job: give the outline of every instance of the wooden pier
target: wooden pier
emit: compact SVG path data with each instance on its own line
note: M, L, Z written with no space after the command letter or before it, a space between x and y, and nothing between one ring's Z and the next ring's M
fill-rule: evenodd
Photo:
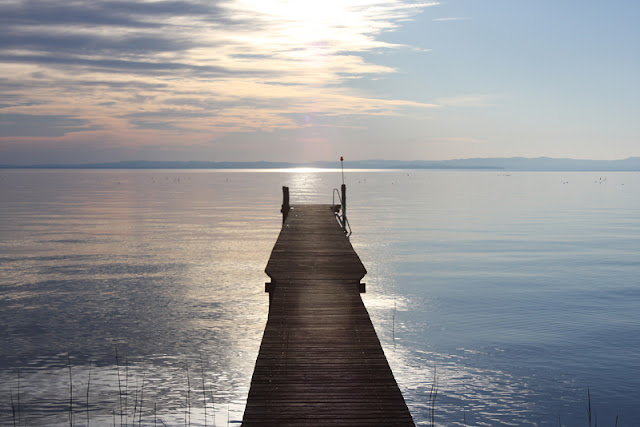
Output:
M266 285L270 302L268 319L252 379L242 426L414 426L413 421L386 359L360 294L365 287L359 282L367 272L351 245L343 227L336 221L332 205L288 205L288 190L285 186L282 230L274 247L266 271L272 281Z

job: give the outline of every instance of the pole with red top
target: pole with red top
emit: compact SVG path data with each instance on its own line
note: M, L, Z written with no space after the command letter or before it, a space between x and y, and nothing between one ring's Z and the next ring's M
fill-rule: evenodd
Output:
M346 186L344 182L343 158L341 155L340 159L341 163L342 177L342 184L341 188L342 198L342 222L343 230L346 234L347 232L346 215Z

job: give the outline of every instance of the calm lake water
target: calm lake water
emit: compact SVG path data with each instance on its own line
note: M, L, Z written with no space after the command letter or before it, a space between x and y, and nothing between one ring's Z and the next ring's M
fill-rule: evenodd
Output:
M0 425L12 425L14 418L22 425L69 425L70 413L75 425L157 424L225 426L240 422L268 311L264 269L280 229L281 185L291 187L292 203L331 203L332 189L342 183L339 171L93 170L0 170ZM640 424L640 172L345 171L353 245L368 270L364 300L416 424L429 424L429 395L435 376L439 387L434 415L438 425L587 425L588 388L599 425L632 426Z

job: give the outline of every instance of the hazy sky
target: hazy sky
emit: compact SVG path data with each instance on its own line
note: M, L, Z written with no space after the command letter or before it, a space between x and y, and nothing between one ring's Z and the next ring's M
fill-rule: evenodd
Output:
M334 0L310 1L224 0L127 1L107 0L0 0L0 164L65 163L129 160L302 161L338 159L442 159L476 157L540 156L606 159L640 156L640 1L542 0L456 0L420 4L401 0Z

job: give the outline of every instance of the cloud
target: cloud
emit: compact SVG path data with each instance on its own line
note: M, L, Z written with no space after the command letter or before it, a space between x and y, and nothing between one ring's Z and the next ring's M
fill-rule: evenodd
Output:
M11 124L0 137L33 136L58 138L68 133L86 132L96 139L102 131L106 139L127 134L129 140L149 140L148 130L160 132L163 140L174 140L178 132L184 137L208 132L214 137L226 132L269 131L299 126L290 114L316 113L328 116L342 114L369 116L396 114L406 108L430 108L433 104L397 99L380 99L349 87L350 80L395 73L396 69L372 62L370 53L411 47L383 41L381 36L435 3L415 3L402 0L328 0L323 2L262 0L205 1L200 0L154 1L71 0L64 2L49 0L8 0L0 3L0 89L3 95L2 109ZM32 131L22 126L31 117Z
M22 136L33 137L50 136L55 137L62 136L68 133L92 130L96 130L96 127L90 126L89 121L62 115L41 115L19 114L0 114L0 137L13 136ZM38 126L33 126L34 122L38 123Z
M200 16L204 15L210 18L222 16L222 9L214 2L207 4L191 1L164 1L146 2L104 1L70 0L63 2L52 0L33 0L17 1L4 1L0 7L2 11L0 21L9 25L68 26L72 25L83 26L109 26L135 28L161 27L165 25L155 19L176 16Z
M446 17L442 18L436 18L431 21L438 22L455 21L459 21L470 20L473 18L467 17Z

